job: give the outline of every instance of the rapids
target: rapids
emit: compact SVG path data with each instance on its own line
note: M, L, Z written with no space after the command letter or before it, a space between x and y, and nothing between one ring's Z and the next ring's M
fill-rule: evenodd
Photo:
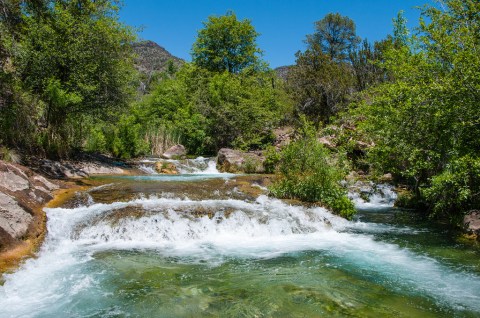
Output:
M476 248L455 242L445 229L433 227L407 212L392 208L395 195L389 187L380 186L367 203L354 193L349 194L359 210L359 217L351 222L333 215L322 207L294 205L266 196L261 177L238 176L219 173L207 159L199 158L203 168L188 166L180 176L152 175L102 178L103 185L79 194L60 207L45 209L48 219L48 235L37 257L26 261L16 272L4 275L5 282L0 288L0 317L317 317L321 316L384 317L478 317L480 313L480 251ZM240 190L246 183L263 194L255 195Z

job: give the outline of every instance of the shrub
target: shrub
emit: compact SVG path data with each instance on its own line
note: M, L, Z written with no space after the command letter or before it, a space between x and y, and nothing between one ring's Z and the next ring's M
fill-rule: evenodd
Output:
M266 173L274 173L276 167L280 161L281 157L280 152L276 150L275 146L270 146L266 148L265 155L264 168Z
M316 140L315 133L313 129L308 123L304 123L301 138L291 143L281 151L279 163L277 170L277 179L270 188L271 195L281 198L297 199L308 202L318 202L329 208L335 213L340 215L350 220L355 213L353 204L346 195L346 189L343 188L340 183L344 176L344 172L338 166L335 160L330 155L327 149Z
M430 207L432 217L446 217L454 224L459 224L467 210L480 208L480 158L475 158L466 156L459 159L452 161L442 173L431 178L431 187L425 189L421 192Z
M20 161L20 156L15 150L4 147L0 147L0 159L11 163L19 163Z

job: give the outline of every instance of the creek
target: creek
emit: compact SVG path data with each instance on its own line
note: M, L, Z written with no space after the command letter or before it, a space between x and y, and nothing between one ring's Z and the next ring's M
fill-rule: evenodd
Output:
M372 195L367 203L354 193L350 195L359 211L355 221L348 221L333 215L323 207L306 206L267 197L262 176L243 176L219 173L209 159L199 158L181 169L182 174L175 176L155 175L149 161L142 164L142 169L152 174L140 176L111 176L94 178L101 185L79 193L58 207L46 209L48 234L37 257L28 260L15 272L4 275L4 282L0 289L0 317L379 317L480 317L480 251L477 246L459 243L448 229L436 226L412 213L393 208L394 193L387 187L380 187L381 193Z

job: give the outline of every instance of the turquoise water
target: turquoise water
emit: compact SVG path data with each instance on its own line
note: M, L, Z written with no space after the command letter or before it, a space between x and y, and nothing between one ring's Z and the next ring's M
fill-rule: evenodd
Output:
M255 183L254 188L263 189L258 178L215 175L178 177L127 177L102 179L105 185L80 194L59 208L47 209L49 234L37 258L28 260L18 271L5 276L5 284L0 287L0 317L478 317L480 313L480 250L476 247L455 242L455 234L442 227L435 227L410 213L372 202L367 209L362 209L357 220L350 222L332 215L324 208L295 206L261 195L257 197L242 192L241 182Z

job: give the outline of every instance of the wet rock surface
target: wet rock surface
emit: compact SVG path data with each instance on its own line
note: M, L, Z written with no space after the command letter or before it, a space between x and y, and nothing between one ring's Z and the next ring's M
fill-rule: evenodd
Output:
M179 174L179 172L175 164L170 162L164 161L159 161L155 163L155 169L157 173L162 174Z

